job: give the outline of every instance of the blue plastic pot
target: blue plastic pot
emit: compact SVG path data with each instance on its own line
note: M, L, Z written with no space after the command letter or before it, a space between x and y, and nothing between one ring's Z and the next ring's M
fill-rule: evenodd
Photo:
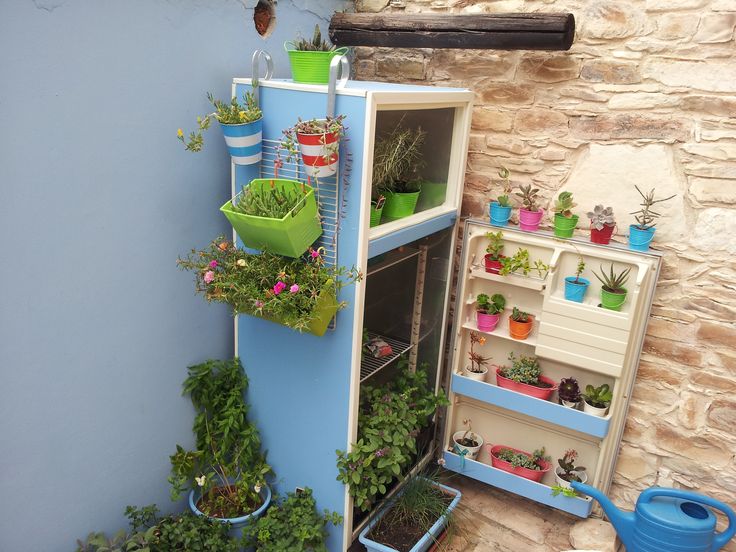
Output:
M256 510L250 514L234 518L219 518L209 516L198 509L196 504L201 496L197 493L195 497L195 490L190 491L188 499L190 510L195 514L199 516L203 516L215 521L230 524L229 535L237 540L241 540L243 528L249 523L256 520L263 515L269 506L271 501L271 491L268 486L264 486L261 490L260 495L263 500L263 504Z
M577 278L577 283L575 276L565 277L564 296L566 300L582 303L588 288L590 281L584 278Z
M221 127L229 153L234 164L239 165L250 165L261 162L262 157L262 118L250 123L236 124L228 124L220 123Z
M489 212L491 225L501 227L507 226L511 215L512 210L512 206L505 207L494 201L490 203Z
M648 251L651 240L652 241L656 228L652 227L645 230L640 229L635 225L630 225L629 238L629 246L631 250L640 251Z
M395 552L395 549L374 541L367 536L376 524L390 508L393 504L393 500L379 512L379 513L363 530L359 536L359 541L367 548L367 552ZM436 541L440 534L445 528L448 516L444 515L435 522L429 530L410 550L410 552L426 552ZM444 491L455 496L447 510L448 514L456 508L462 496L458 490L436 483L435 485Z

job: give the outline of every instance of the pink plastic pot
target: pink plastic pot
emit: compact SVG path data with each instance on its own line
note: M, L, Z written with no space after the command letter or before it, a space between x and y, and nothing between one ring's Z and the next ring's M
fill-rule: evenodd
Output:
M502 267L500 259L506 256L501 255L498 260L491 260L491 254L487 254L484 256L485 264L485 271L489 273L499 274L501 267Z
M479 330L485 332L490 332L494 331L500 319L500 314L487 314L476 311L477 319L477 325Z
M500 373L502 367L496 367L496 371L497 385L502 388L508 389L516 392L544 400L549 400L552 394L557 390L558 386L555 381L543 375L539 377L540 381L551 385L551 387L545 388L538 387L524 383L520 383L504 377Z
M493 467L539 483L543 477L551 468L551 464L544 460L540 460L536 463L542 469L538 470L534 470L522 467L513 467L511 463L505 461L498 458L494 455L503 449L509 449L515 452L525 454L531 457L529 453L515 448L502 445L497 445L493 446L489 444L486 446L491 458Z
M539 211L530 211L523 208L519 210L519 226L522 231L538 231L544 212L541 208Z

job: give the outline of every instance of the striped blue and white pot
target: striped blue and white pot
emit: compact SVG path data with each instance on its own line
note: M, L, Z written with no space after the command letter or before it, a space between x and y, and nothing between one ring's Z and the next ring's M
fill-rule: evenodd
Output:
M220 123L229 152L233 162L237 165L248 165L259 163L262 157L262 118L254 122L241 124L226 124Z

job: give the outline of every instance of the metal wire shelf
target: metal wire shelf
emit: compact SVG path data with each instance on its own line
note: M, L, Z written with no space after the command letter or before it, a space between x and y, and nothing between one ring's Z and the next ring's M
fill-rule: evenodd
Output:
M380 358L376 358L368 354L364 354L361 360L360 377L361 383L399 358L403 354L407 353L413 346L408 342L374 333L375 332L367 332L369 338L372 339L377 337L382 339L392 347L392 355Z

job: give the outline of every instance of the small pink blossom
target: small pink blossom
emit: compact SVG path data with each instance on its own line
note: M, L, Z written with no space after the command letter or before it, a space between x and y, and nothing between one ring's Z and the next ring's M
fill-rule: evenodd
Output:
M298 284L293 284L290 288L290 293L294 294L298 292L300 288L299 288Z
M209 284L214 280L215 274L214 272L210 270L205 273L203 278L205 283Z
M255 306L258 310L259 309L263 308L264 304L263 301L259 300L256 300L255 302Z
M286 289L287 285L283 282L279 281L273 286L273 290L274 294L278 295L279 294Z
M320 254L318 250L314 250L314 249L310 251L310 254L312 259L316 259L319 258Z
M213 269L217 267L218 265L217 261L215 260L211 260L209 264L209 267Z

